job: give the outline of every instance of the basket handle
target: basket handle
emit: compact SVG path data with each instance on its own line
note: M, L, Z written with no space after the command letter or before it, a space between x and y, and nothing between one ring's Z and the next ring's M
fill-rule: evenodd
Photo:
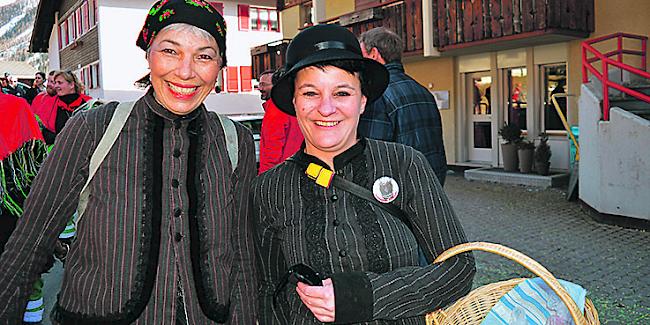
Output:
M470 251L477 250L488 252L507 258L523 266L542 279L560 298L567 307L576 325L581 325L586 324L586 320L576 304L570 296L554 276L543 266L528 256L513 249L498 244L483 242L473 242L457 245L447 250L437 257L433 263L440 263L458 254Z

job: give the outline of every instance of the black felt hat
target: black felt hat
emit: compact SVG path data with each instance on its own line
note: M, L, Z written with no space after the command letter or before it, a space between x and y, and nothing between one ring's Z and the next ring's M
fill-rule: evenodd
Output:
M286 113L295 116L295 108L293 104L293 95L290 84L294 79L295 74L301 69L318 64L341 60L355 60L364 63L363 75L365 94L370 103L382 95L388 83L388 72L382 64L370 59L364 58L358 41L352 32L340 26L331 24L322 24L310 27L299 33L290 43L287 49L285 71L284 76L272 87L272 98L277 107Z

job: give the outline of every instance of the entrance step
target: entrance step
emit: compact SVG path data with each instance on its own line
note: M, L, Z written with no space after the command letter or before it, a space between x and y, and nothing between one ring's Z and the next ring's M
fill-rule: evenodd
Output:
M488 167L490 168L484 168L470 169L465 171L464 174L465 179L475 181L481 181L530 186L546 188L563 186L567 184L569 180L569 176L568 172L553 172L549 175L545 176L534 174L525 174L517 172L507 172L500 168Z

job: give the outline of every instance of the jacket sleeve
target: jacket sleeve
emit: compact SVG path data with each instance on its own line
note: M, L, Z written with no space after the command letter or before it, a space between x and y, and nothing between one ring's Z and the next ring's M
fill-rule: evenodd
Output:
M257 248L257 261L259 273L259 290L258 297L260 309L260 315L259 324L270 325L276 324L282 325L291 323L287 317L289 310L288 302L286 298L286 287L284 292L278 296L277 305L274 305L273 298L275 287L287 270L286 261L282 249L282 239L280 238L279 231L275 225L274 217L268 212L273 210L261 202L269 202L264 193L260 193L265 189L269 188L268 184L264 185L261 176L256 179L253 191L253 209L255 224L255 241Z
M465 253L436 265L403 267L381 274L366 272L336 274L331 277L334 283L337 308L352 302L339 300L353 295L347 290L355 290L357 297L369 297L364 301L355 302L359 306L371 306L371 310L361 311L353 315L347 313L341 316L373 315L369 318L352 320L358 322L373 319L399 319L420 316L454 302L469 292L475 272L474 258L470 253ZM402 185L409 194L403 208L413 223L414 234L428 261L431 262L444 251L467 241L462 228L444 192L424 155L412 149L413 159ZM339 319L338 308L336 323L349 323L350 319ZM353 288L336 284L341 283L359 283ZM372 304L368 303L367 299L372 299Z
M249 193L251 182L255 174L255 162L254 145L251 133L242 126L238 126L239 145L238 152L239 157L237 167L234 172L233 181L234 204L236 204L233 226L233 244L235 255L232 283L231 300L231 318L229 324L254 324L257 317L257 307L255 298L257 290L257 274L255 266L255 255Z
M33 286L53 252L55 242L76 209L80 192L87 178L89 154L94 147L93 134L82 113L68 122L69 126L62 131L50 155L45 161L35 179L29 195L25 203L24 213L19 219L15 230L7 245L4 253L0 258L0 301L0 319L13 323L19 323L22 319L22 315Z
M260 174L282 162L284 146L287 140L287 134L289 126L288 116L280 114L273 109L267 109L267 117L264 118L262 127L264 131L261 135L265 139L261 142L260 153L260 163L259 172Z

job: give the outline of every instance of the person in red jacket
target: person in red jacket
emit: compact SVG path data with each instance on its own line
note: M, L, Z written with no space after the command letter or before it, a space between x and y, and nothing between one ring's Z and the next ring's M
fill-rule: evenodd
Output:
M265 111L262 122L260 138L260 155L259 174L267 171L288 158L298 151L304 139L296 118L285 113L279 110L270 97L273 81L279 79L280 71L274 74L272 70L266 70L259 77L259 89L261 93L261 98L266 101L262 105Z
M38 116L39 121L42 125L42 127L47 129L51 132L55 132L55 123L57 108L57 99L58 99L54 85L54 75L57 71L55 70L51 70L48 75L45 91L38 94L33 100L31 105L31 109L34 114Z
M56 137L61 131L76 108L87 102L92 98L83 93L84 87L74 73L70 71L57 71L54 75L54 87L57 97L55 114L53 118L54 125L54 131L47 128L43 129L43 137L48 145L53 144Z

